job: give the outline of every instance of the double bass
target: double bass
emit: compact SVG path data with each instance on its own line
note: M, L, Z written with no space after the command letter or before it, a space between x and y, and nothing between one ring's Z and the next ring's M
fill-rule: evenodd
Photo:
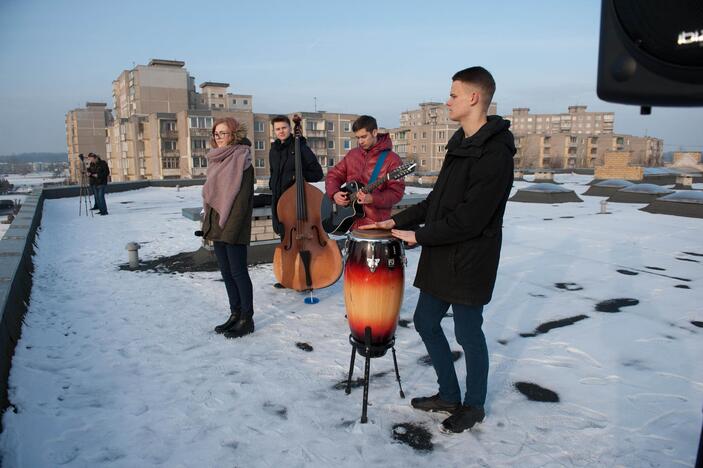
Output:
M277 208L278 217L284 228L281 242L275 249L273 261L276 280L286 288L302 291L324 288L333 284L339 279L342 273L342 257L337 243L330 240L327 234L322 227L320 208L324 194L318 189L304 180L300 147L301 129L301 117L297 115L293 117L294 124L295 183L284 192L278 201Z

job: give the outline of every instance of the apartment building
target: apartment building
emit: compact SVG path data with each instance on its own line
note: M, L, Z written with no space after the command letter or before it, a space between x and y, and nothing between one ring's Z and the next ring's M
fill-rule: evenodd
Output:
M614 127L614 112L587 112L587 106L579 105L568 106L568 112L557 114L530 114L530 108L514 108L511 114L503 117L511 122L511 131L517 136L536 134L557 134L561 133L579 135L591 135L612 134Z
M517 151L515 158L515 167L520 168L550 168L554 169L569 168L591 168L603 164L605 153L615 151L626 151L631 152L631 163L642 166L660 166L663 152L663 140L651 137L641 137L620 134L592 135L585 135L558 133L545 135L535 134L516 136L515 140Z
M505 119L512 121L511 129L514 133L517 151L514 164L518 168L590 168L603 164L606 152L619 151L628 151L632 153L631 163L643 166L656 166L661 165L663 150L663 141L653 137L642 137L614 133L614 112L587 112L587 106L569 106L567 113L555 114L530 114L529 108L515 108Z
M131 70L125 70L113 83L113 95L116 117L113 124L108 130L106 149L113 180L118 181L153 179L204 177L206 169L205 155L210 148L210 133L214 120L223 117L234 117L249 129L253 127L253 100L251 95L228 93L229 83L215 82L205 82L200 85L200 92L196 91L195 80L184 67L185 63L180 61L153 59L146 65L140 65Z
M76 183L80 183L81 164L79 154L86 156L92 152L97 154L102 158L106 158L106 150L105 141L107 129L112 125L112 115L106 103L96 102L87 102L85 107L71 110L66 115L65 119L67 148L69 163L70 179Z

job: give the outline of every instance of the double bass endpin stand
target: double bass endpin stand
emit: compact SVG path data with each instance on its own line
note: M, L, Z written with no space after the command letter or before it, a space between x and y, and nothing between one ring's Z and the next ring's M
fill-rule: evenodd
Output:
M401 398L405 398L402 388L394 345L396 337L392 337L388 343L380 345L372 345L371 340L371 327L365 327L364 342L357 340L354 336L350 334L349 339L352 349L347 385L345 393L350 395L351 389L351 385L357 348L360 355L365 356L364 380L362 414L360 422L363 424L367 423L368 390L369 384L370 359L384 356L389 348L391 347L396 377L399 387L399 393Z
M320 302L320 298L313 296L313 289L309 289L308 292L309 292L309 296L304 299L304 303L309 305L316 304Z

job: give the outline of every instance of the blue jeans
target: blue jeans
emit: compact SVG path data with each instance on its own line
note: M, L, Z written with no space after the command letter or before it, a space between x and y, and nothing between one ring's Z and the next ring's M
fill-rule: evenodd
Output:
M451 304L429 294L421 291L414 315L414 324L425 345L438 378L439 394L442 399L449 402L461 402L461 393L448 342L441 326L441 321L444 317L450 305L452 306L456 340L463 348L466 364L466 391L463 404L475 406L483 406L486 398L489 362L485 337L481 328L483 321L482 312L484 306L471 306L459 304Z
M95 204L99 210L100 214L107 214L107 207L105 197L106 183L101 185L97 185L93 186L94 193L95 199Z
M228 296L231 313L237 310L242 310L243 317L250 317L253 313L253 288L251 280L249 276L247 262L247 246L242 244L229 244L218 241L214 241L214 250L226 289Z

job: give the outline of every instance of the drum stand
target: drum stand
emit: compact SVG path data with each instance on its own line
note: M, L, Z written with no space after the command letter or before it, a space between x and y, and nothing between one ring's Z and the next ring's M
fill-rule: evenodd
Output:
M389 348L391 348L396 376L400 391L400 397L405 398L400 379L394 345L395 336L387 344L379 345L371 345L371 327L366 326L365 331L364 342L362 343L350 334L349 340L352 347L352 351L347 386L345 391L347 395L351 393L351 382L353 373L356 354L358 348L360 354L365 357L364 384L362 414L360 422L364 425L367 421L368 392L369 384L370 359L373 357L379 357L384 356Z

